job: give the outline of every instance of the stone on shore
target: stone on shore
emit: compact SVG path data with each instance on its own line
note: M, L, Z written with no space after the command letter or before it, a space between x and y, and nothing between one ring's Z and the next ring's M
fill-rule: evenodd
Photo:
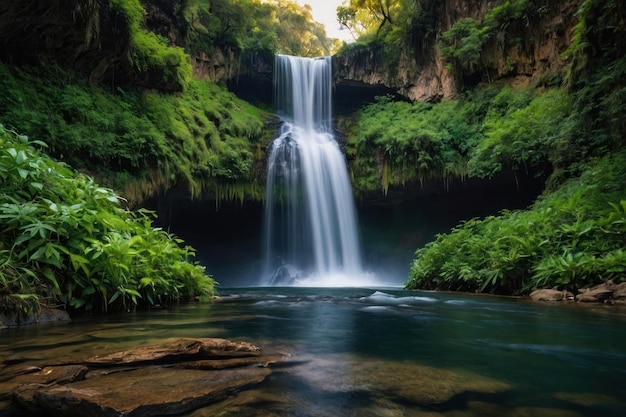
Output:
M570 292L565 290L549 289L537 289L530 294L530 298L536 301L569 301L574 299L578 302L589 303L594 303L601 302L611 304L626 304L626 282L615 284L613 281L609 280L604 283L588 288L581 288L575 296Z
M574 295L570 292L561 290L549 289L537 289L530 294L531 299L538 301L565 301L574 300Z
M590 288L586 288L580 289L578 294L576 296L576 301L583 302L603 302L607 300L612 297L613 293L613 288L614 284L610 281L605 282L607 283L600 284Z

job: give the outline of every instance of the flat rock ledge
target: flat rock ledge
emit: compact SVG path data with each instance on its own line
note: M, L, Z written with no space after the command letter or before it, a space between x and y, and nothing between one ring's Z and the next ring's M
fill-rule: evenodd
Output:
M579 289L576 295L571 292L565 290L549 289L540 289L533 291L530 295L531 299L538 301L569 301L598 303L617 304L626 305L626 281L616 284L610 280L606 282L592 287Z
M19 408L43 415L65 416L118 417L164 416L182 414L221 401L236 392L259 383L272 373L270 365L287 359L288 353L265 353L260 348L249 343L215 338L177 338L165 340L162 344L135 348L130 350L89 358L72 363L64 363L41 367L30 366L26 363L9 365L0 369L0 401L12 400Z

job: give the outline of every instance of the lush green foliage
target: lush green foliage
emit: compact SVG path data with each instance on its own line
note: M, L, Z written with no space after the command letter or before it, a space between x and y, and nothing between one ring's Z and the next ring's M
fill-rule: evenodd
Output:
M76 311L115 311L131 309L138 305L168 304L197 297L211 297L215 282L204 273L204 268L192 262L193 248L181 246L182 240L151 225L152 213L144 211L132 213L120 207L119 197L110 190L99 186L90 177L77 173L65 165L54 161L34 148L45 144L38 142L29 142L28 138L8 131L0 124L0 307L9 310L21 309L27 313L40 303L61 304Z
M545 174L551 173L553 167L561 157L557 148L566 119L571 113L571 98L561 90L555 89L538 95L528 91L517 93L505 87L493 100L482 127L484 138L473 152L469 166L470 174L481 177L489 177L505 168L511 168L516 171L522 170Z
M184 7L183 14L187 27L187 41L191 53L212 51L215 46L224 47L240 52L247 52L269 56L279 53L300 56L320 56L329 55L339 47L338 43L327 37L323 25L314 21L309 6L301 6L290 0L274 0L267 2L256 0L189 0Z
M456 21L449 30L442 34L440 48L443 56L453 65L469 73L476 71L479 67L486 66L486 58L484 54L485 43L490 42L502 48L514 42L518 48L522 46L522 39L511 35L512 24L522 22L525 27L533 17L539 17L547 11L547 6L541 2L531 2L527 0L504 0L489 10L480 22L472 18L467 18Z
M503 213L499 216L467 221L416 252L407 286L411 288L439 288L502 293L526 293L537 287L557 287L574 291L609 279L624 281L626 270L626 236L625 217L626 211L625 142L626 80L624 51L626 36L623 20L626 5L615 1L584 0L578 12L573 40L563 57L571 62L565 75L566 89L525 96L505 90L494 97L481 128L484 137L478 144L468 164L470 174L489 175L502 169L504 163L513 168L527 166L532 170L552 171L544 197L528 210ZM501 7L493 10L493 19L485 19L485 27L496 27L490 20L517 19L525 13L522 8L507 10ZM516 2L505 2L502 6L511 6Z
M502 213L482 220L474 219L460 225L447 234L438 235L437 239L416 252L406 287L502 293L527 293L533 289L557 287L574 291L580 288L612 279L617 282L626 280L626 177L623 170L626 165L626 152L622 152L591 162L581 177L570 180L557 191L547 195L528 210Z
M128 31L129 50L132 64L142 78L151 78L146 84L158 85L159 83L171 86L170 90L178 91L183 90L187 87L191 79L192 71L190 58L182 48L169 46L169 40L146 29L143 24L143 19L146 12L142 6L140 0L109 0L109 6L112 13L121 15L125 21L125 26Z
M455 22L450 29L442 34L441 49L442 55L451 62L456 62L460 64L462 68L470 69L475 64L480 61L483 46L487 38L488 34L485 28L481 28L479 22L471 18L466 18Z
M577 13L579 21L575 27L572 42L564 54L569 63L569 68L565 75L566 84L574 94L574 106L576 111L568 126L567 133L559 144L563 165L594 155L601 155L626 145L626 122L624 116L626 109L626 31L624 23L626 3L617 1L584 0Z
M433 0L352 0L337 8L337 20L348 28L357 42L352 44L344 45L340 53L350 53L362 48L369 48L378 59L382 60L386 68L393 71L401 55L412 55L417 63L421 63L428 55L427 51L433 46L437 31L437 22L441 12L441 2Z
M193 197L204 191L214 194L216 188L224 198L235 191L240 198L245 194L252 198L260 198L260 186L253 181L252 167L262 139L263 125L259 110L238 99L232 94L208 81L191 80L186 91L178 95L165 94L154 91L119 91L115 95L100 87L91 85L62 70L21 70L0 65L0 88L5 98L0 104L0 118L5 124L34 138L47 140L51 154L80 170L85 170L97 177L100 182L119 190L132 202L136 202L158 191L164 191L177 184L185 184Z
M353 162L352 167L356 190L363 191L381 188L386 192L390 185L402 185L413 180L463 178L467 176L489 177L505 169L530 170L537 174L549 174L553 163L560 157L557 145L565 118L570 115L571 105L569 96L556 88L542 93L532 90L515 91L508 87L502 88L489 87L465 93L459 101L445 100L437 104L396 102L384 97L362 110L353 126L348 126L350 133L347 151Z

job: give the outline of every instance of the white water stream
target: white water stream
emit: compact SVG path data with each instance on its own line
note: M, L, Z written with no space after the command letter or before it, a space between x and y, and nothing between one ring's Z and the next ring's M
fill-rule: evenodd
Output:
M284 122L280 134L271 144L268 159L265 217L265 262L264 283L271 285L295 285L344 286L365 284L353 195L344 157L332 133L332 70L330 57L310 58L276 55L274 75L275 99L278 114Z

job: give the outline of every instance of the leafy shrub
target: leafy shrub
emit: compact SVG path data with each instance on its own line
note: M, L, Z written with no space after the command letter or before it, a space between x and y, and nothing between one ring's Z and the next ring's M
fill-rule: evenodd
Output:
M119 14L125 19L130 46L130 52L133 65L138 72L148 79L145 84L161 88L165 85L170 86L168 90L179 91L186 89L191 79L192 74L191 59L181 47L169 47L169 41L153 32L143 28L143 18L146 13L139 0L109 0L109 6L112 11Z
M29 142L28 138L9 131L0 125L0 271L0 304L9 309L33 310L39 303L62 304L71 309L90 312L117 311L157 304L166 305L195 297L208 298L212 296L215 282L204 273L204 268L191 260L195 251L173 235L152 227L151 220L152 213L145 211L131 213L120 206L120 198L109 189L98 186L90 177L77 173L68 167L51 159L34 148L45 145L39 141Z
M560 158L557 148L566 119L571 113L571 98L564 92L558 89L550 90L543 94L534 94L530 92L513 93L509 88L504 88L494 99L489 112L483 125L484 139L473 152L469 165L471 174L480 177L489 177L505 168L515 170L531 170L536 174L550 174L553 166Z
M481 220L474 219L460 225L447 234L438 235L435 241L416 251L406 287L525 294L538 287L557 287L573 291L611 278L617 282L625 280L626 258L624 249L626 242L626 179L623 175L623 167L626 162L626 152L622 151L589 164L582 175L567 182L561 188L539 200L528 210L507 212Z
M540 93L531 89L516 91L508 87L499 89L490 86L465 93L458 101L444 100L437 104L395 102L389 97L379 97L377 102L362 109L355 120L342 126L348 133L347 152L352 161L351 166L357 192L381 188L385 193L390 185L401 185L414 180L464 178L468 176L489 177L504 170L533 172L538 175L550 175L553 165L560 160L558 145L561 138L561 130L571 112L571 97L562 90L555 89Z

